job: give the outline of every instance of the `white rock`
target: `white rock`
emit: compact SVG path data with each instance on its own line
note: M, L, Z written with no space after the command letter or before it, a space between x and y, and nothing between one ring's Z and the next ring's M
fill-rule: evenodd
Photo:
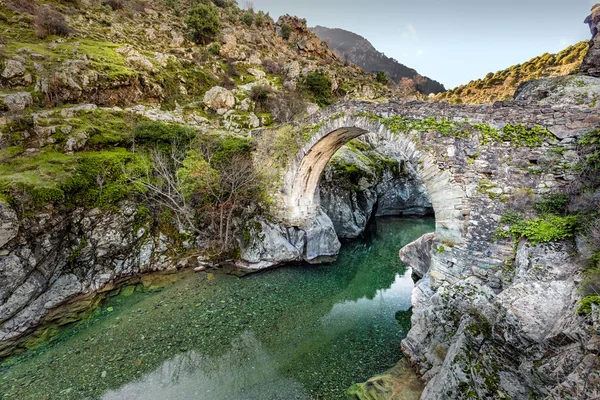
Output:
M224 88L219 86L215 86L208 91L205 95L203 101L208 107L216 111L223 110L227 111L231 109L235 104L235 98L233 94L228 90Z

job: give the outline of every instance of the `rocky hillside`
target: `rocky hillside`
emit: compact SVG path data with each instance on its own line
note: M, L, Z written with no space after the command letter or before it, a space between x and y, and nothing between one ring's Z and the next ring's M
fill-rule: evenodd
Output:
M578 71L589 48L588 42L581 42L555 54L545 53L526 62L494 73L489 73L482 79L473 80L467 84L437 95L435 99L458 103L483 103L504 100L512 100L516 89L522 84L529 81L545 78L565 76Z
M398 84L402 82L403 85L414 85L418 91L427 94L444 92L445 88L442 84L430 78L422 76L415 70L408 67L378 51L368 40L361 36L354 33L341 29L333 29L321 26L311 28L322 40L327 41L331 49L339 53L343 59L353 63L371 72L384 71L388 77Z

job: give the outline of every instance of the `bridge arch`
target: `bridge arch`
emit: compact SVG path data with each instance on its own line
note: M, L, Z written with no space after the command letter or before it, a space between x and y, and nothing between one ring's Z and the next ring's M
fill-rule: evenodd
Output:
M421 147L413 135L393 132L379 119L367 116L339 114L324 118L310 140L301 150L287 172L283 192L286 210L287 224L301 227L315 216L319 205L318 186L321 175L332 156L345 144L351 140L363 135L374 135L381 139L394 142L396 148L405 157L405 161L414 166L419 178L423 181L430 197L436 217L436 240L460 244L463 240L465 224L461 212L466 195L464 189L454 181L452 174L449 170L440 168L434 156Z

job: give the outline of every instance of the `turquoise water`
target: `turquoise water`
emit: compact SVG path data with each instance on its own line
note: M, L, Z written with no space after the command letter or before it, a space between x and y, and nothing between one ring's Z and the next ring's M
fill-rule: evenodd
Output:
M238 400L345 399L346 388L392 367L400 357L400 343L410 327L410 298L413 285L409 270L398 259L398 249L434 228L433 219L378 219L366 239L345 245L337 262L330 265L314 266L303 265L280 268L240 278L228 275L184 273L180 280L157 291L147 292L137 290L130 296L119 295L107 300L97 318L72 328L51 344L4 362L0 370L0 399L177 399Z

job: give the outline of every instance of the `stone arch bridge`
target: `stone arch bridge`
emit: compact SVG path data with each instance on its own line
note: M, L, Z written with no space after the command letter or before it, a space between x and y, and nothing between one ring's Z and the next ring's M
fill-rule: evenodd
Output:
M436 238L429 244L437 251L431 251L431 276L433 284L442 280L456 280L465 274L465 267L474 265L485 269L503 264L512 251L512 246L498 244L490 239L510 199L525 191L541 195L565 187L577 177L571 168L580 160L577 151L577 140L600 125L600 109L583 106L540 105L536 103L508 102L480 105L459 105L419 102L398 103L394 102L379 104L353 101L338 104L310 117L306 124L312 136L288 167L281 192L282 218L288 226L302 227L314 217L319 206L318 183L325 166L338 149L354 138L362 136L368 141L372 139L390 141L412 167L427 188L436 216Z

